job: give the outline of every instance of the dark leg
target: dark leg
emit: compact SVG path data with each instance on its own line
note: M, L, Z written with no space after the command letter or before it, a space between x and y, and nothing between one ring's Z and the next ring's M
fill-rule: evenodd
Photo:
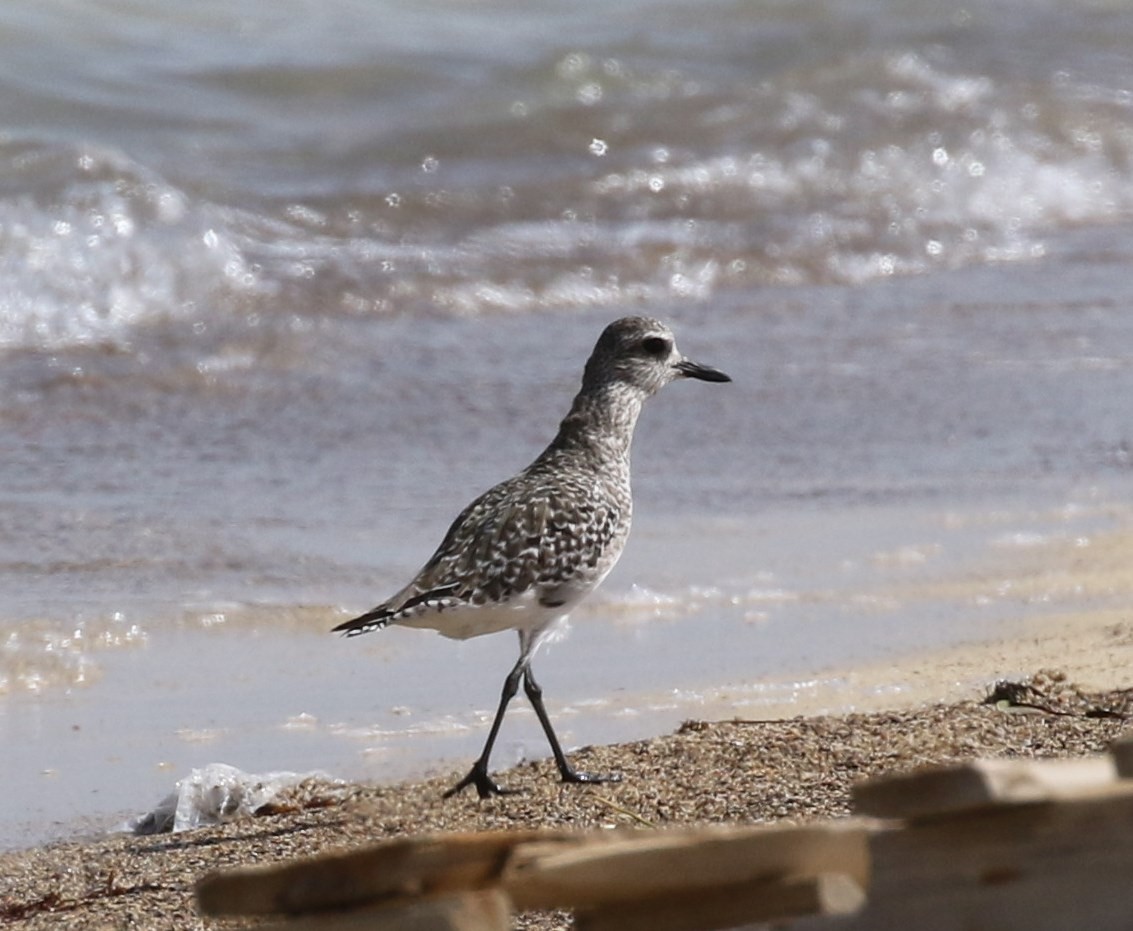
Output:
M455 795L470 785L474 785L480 798L486 798L492 795L508 794L510 791L500 786L491 779L488 773L489 758L508 704L517 692L519 681L523 674L527 658L522 656L505 680L499 705L486 742L481 754L467 775L453 787L445 792L443 797L447 799Z
M595 783L618 782L622 779L621 774L595 774L576 771L567 759L555 734L542 700L542 689L534 679L529 666L523 672L524 690L533 707L548 740L563 782L572 783Z

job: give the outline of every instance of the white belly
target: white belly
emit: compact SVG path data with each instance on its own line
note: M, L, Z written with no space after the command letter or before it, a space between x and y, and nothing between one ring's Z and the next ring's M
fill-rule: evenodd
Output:
M466 639L507 630L537 631L566 616L574 602L554 607L546 607L539 604L533 593L527 593L503 604L461 605L399 621L398 625L435 630L445 636L454 639Z

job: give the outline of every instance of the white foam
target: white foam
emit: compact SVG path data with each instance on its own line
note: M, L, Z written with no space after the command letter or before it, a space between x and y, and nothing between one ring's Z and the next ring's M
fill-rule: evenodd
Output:
M0 348L22 346L49 348L92 343L116 343L126 340L133 328L153 320L193 313L219 293L255 288L257 281L232 237L208 211L194 208L185 195L118 152L103 149L32 148L38 163L52 162L50 176L63 176L56 189L0 199ZM29 158L28 146L0 145L0 168ZM39 164L39 171L48 175L48 166Z

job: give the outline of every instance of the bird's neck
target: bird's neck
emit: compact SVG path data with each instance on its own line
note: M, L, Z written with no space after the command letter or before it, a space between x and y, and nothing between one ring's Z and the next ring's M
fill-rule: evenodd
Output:
M612 463L628 463L634 429L644 400L643 394L621 383L612 383L596 389L584 387L575 398L570 411L562 421L557 435L544 455L570 451L581 452L601 464Z

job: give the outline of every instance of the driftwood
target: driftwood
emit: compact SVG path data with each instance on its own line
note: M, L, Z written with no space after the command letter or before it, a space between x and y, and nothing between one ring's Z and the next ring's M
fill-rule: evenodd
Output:
M801 877L785 877L730 885L688 890L677 889L667 894L642 900L624 900L598 908L580 910L576 917L576 927L581 931L696 931L700 929L732 928L757 922L776 921L807 915L836 915L854 912L864 901L863 888L843 873Z
M581 926L596 928L630 927L629 915L637 915L643 928L684 929L719 927L802 914L846 912L860 906L868 877L867 826L849 821L819 827L714 827L670 831L630 830L594 835L575 832L495 832L410 839L279 866L245 868L206 876L197 886L199 910L208 915L305 915L304 923L280 925L289 928L402 928L418 904L436 913L438 896L457 900L462 891L474 893L496 888L518 909L579 908ZM367 906L364 925L326 923L341 922L363 905ZM427 927L467 927L453 920L450 924L431 924Z
M986 807L1073 798L1083 791L1113 783L1118 778L1114 762L1110 757L1101 756L1092 758L1044 761L1024 760L979 760L959 766L926 767L911 774L879 777L859 784L852 789L855 811L877 817L913 819L932 817Z
M255 925L258 931L374 931L378 929L396 929L400 931L508 931L511 925L511 903L500 889L482 889L447 894L431 895L345 910L301 913L285 920Z
M578 927L593 929L635 928L677 931L724 927L807 914L841 914L859 907L868 878L867 828L859 822L800 827L711 827L665 831L633 831L565 848L536 843L515 848L501 881L518 909L568 908L578 911Z
M519 909L592 908L618 903L640 901L682 892L772 882L784 877L810 877L841 872L861 887L868 883L867 829L862 824L850 821L817 826L725 826L691 829L618 832L608 839L596 838L569 846L534 843L516 847L501 881Z
M803 926L859 931L916 927L928 931L1022 929L1029 931L1064 931L1071 928L1120 929L1133 928L1133 831L1133 786L1115 784L1084 789L1075 797L977 808L881 829L870 840L873 876L866 906L852 918L834 925L816 923Z
M1065 928L1118 929L1133 928L1133 777L1133 741L1116 745L1112 755L1073 761L983 760L873 779L854 788L855 804L862 817L802 826L723 826L669 830L501 832L405 839L289 864L236 870L205 877L197 887L203 915L276 915L272 928L299 931L406 929L413 931L505 931L514 911L560 908L572 910L581 931L695 931L773 921L776 927L854 931L884 929L1060 931Z
M210 874L197 884L198 906L204 914L247 915L300 914L484 888L497 882L510 851L522 842L547 841L551 834L540 832L488 832L395 840L360 850L347 850L287 864L247 868Z

